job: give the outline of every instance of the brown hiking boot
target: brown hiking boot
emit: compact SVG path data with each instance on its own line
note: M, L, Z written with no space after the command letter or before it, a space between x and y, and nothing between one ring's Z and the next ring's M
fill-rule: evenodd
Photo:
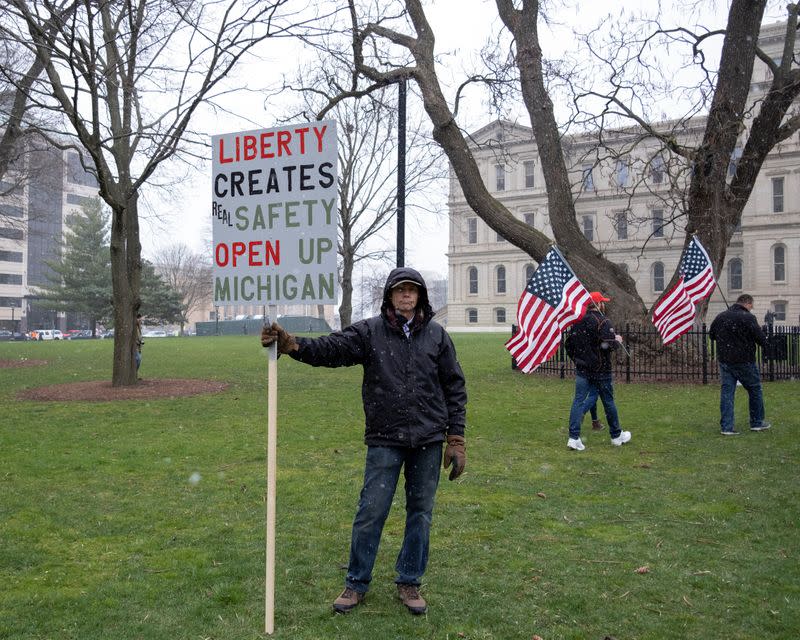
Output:
M333 603L333 609L338 613L346 613L354 608L364 600L365 594L356 591L350 588L345 588Z
M598 431L603 429L604 425L598 420L592 420L592 430Z
M415 585L403 584L397 584L397 589L399 598L412 614L419 615L426 613L427 609L426 601L422 598L419 592L419 587Z

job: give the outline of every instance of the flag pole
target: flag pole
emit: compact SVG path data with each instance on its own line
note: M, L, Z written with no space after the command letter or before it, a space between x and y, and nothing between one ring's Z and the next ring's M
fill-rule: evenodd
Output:
M577 278L577 276L571 266L560 251L555 243L551 244L551 249L555 250L559 255L564 263L571 272L573 276ZM623 350L629 358L631 354L622 342L617 343L622 347ZM596 310L600 313L602 313L597 304L591 299L591 303L595 310Z
M266 571L265 594L265 633L272 636L274 630L275 574L275 531L276 497L277 425L277 363L278 353L276 340L268 349L268 400L267 433L267 485L266 508ZM269 305L269 320L270 324L277 319L277 305Z

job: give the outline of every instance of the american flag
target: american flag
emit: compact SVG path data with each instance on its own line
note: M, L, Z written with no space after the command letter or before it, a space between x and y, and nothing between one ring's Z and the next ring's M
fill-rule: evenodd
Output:
M694 235L682 256L680 267L681 276L676 284L660 301L654 309L652 319L662 338L664 345L669 344L688 331L693 325L695 314L695 305L711 294L716 284L711 263L706 251L698 239Z
M505 346L516 360L518 368L525 373L531 372L553 355L560 344L562 331L582 318L590 301L590 294L579 281L556 247L552 247L531 277L518 303L517 316L518 333L506 342Z

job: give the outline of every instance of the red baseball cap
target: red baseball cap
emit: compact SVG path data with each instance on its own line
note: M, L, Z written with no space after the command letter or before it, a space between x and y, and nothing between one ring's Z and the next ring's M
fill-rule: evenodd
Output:
M597 291L589 293L591 298L594 303L606 302L610 301L610 298L604 297L602 293Z

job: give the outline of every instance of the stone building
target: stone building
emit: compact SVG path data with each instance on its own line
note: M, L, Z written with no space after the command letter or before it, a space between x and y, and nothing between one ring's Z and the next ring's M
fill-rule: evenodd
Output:
M563 144L572 180L578 222L585 236L610 260L625 266L648 308L659 298L679 262L684 238L682 222L670 187L673 170L654 144L638 143L631 154L591 161L589 151L596 146L596 138L578 135L563 139ZM719 286L710 299L709 318L745 292L755 296L754 311L761 321L768 309L775 313L776 324L797 324L800 311L800 138L797 134L778 145L766 159L730 244L722 271L716 274ZM449 330L508 331L515 318L517 300L537 263L490 229L467 205L457 180L451 174L448 206L450 210L448 324ZM552 238L546 193L536 145L530 128L498 119L472 134L472 148L488 189L517 217ZM687 123L664 122L657 126L673 131L689 143L701 138L706 120L697 118ZM765 51L777 58L782 48L785 24L762 27L760 42ZM750 100L755 102L769 84L770 71L757 59L751 86ZM619 149L629 148L640 131L625 128L604 141ZM731 161L731 173L741 149L737 148Z

